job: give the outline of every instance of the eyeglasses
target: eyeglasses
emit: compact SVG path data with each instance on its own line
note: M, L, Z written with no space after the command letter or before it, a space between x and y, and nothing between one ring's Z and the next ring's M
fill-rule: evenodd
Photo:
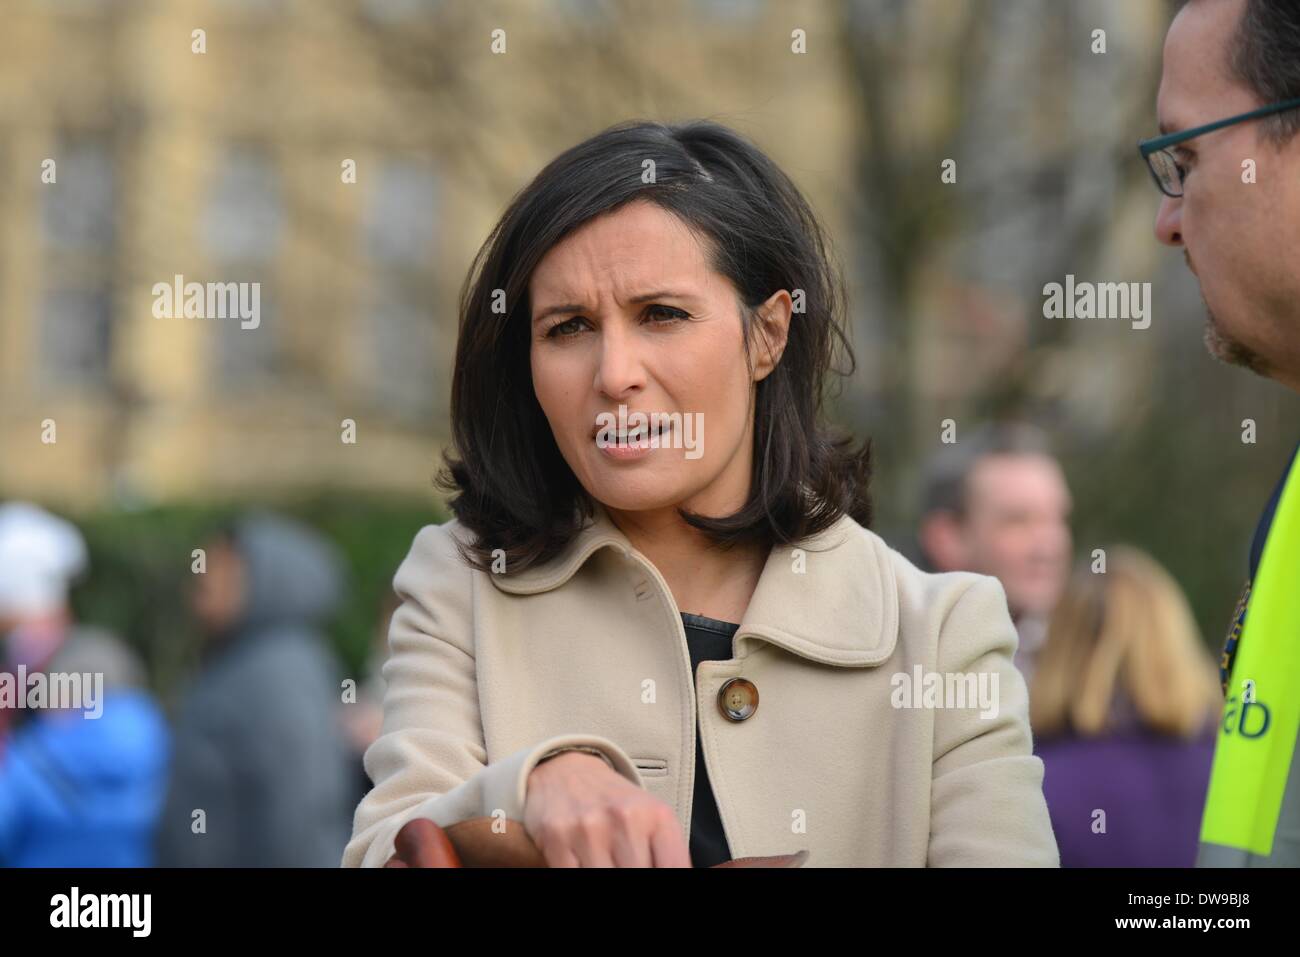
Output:
M1198 127L1141 141L1138 147L1158 187L1164 195L1174 198L1181 197L1185 170L1168 148L1202 135L1228 126L1300 107L1300 97L1274 104Z

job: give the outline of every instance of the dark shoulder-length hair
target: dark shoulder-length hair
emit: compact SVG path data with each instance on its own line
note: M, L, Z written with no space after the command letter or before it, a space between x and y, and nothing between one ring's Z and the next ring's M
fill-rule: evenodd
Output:
M452 493L451 510L473 537L460 551L467 562L486 571L503 552L508 572L552 559L568 545L593 513L592 503L563 458L535 394L531 378L529 282L535 268L550 249L580 226L633 200L648 201L675 215L706 245L712 269L731 280L738 293L748 362L755 307L783 288L796 300L785 350L776 368L757 384L752 482L748 499L734 515L708 517L679 509L683 519L723 549L741 543L790 543L829 527L847 513L864 526L870 524L871 443L854 452L850 436L830 433L821 420L826 374L851 375L856 363L843 327L844 282L830 260L825 233L795 185L762 151L735 131L712 121L699 120L672 125L631 120L609 128L557 156L513 200L477 254L460 293L458 342L452 383L451 414L455 454L446 451L437 486ZM847 360L847 370L833 368L838 346Z

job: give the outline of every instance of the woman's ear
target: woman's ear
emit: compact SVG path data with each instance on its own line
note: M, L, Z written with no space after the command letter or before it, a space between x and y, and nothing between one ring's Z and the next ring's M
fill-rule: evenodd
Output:
M793 304L788 290L779 290L754 310L753 332L757 339L758 348L753 369L755 382L766 378L779 363L787 341Z

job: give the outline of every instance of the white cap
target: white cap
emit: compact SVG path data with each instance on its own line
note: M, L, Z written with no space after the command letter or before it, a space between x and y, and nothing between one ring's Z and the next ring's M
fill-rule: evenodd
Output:
M69 584L86 568L88 560L86 544L79 530L71 523L31 504L19 502L0 505L0 617L23 617L42 614L60 609L66 603Z

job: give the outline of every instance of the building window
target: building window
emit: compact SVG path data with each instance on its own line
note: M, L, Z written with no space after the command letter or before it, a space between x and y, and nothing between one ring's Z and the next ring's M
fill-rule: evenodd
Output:
M212 356L217 381L226 386L268 386L281 380L282 365L277 320L279 314L274 295L274 284L263 281L255 272L223 272L220 282L259 282L257 326L246 328L241 317L213 318L201 320L207 324L212 338Z
M40 377L49 384L65 388L80 386L101 388L109 383L111 369L112 317L111 279L115 240L115 178L111 143L101 137L73 135L60 140L49 157L55 160L55 182L41 185L45 288L39 308L40 329L38 337Z
M47 245L54 251L104 253L112 243L114 236L113 212L115 187L111 154L107 143L94 140L70 140L59 146L51 158L55 160L55 183L43 184L44 206L44 232Z
M116 4L117 0L47 0L46 6L50 12L57 14L61 13L76 14L88 13L95 14L103 13Z
M436 289L434 270L440 197L440 182L431 164L390 158L378 163L364 216L363 240L370 263L370 296L360 323L369 363L362 371L365 387L376 403L397 417L415 420L427 417L434 406L435 390L432 380L436 329L431 306Z
M394 298L385 290L375 297L365 315L366 337L370 344L369 367L365 371L373 400L397 418L418 421L426 420L435 406L437 385L434 380L435 324L428 302L414 301L410 298Z
M266 260L273 257L278 247L283 221L283 206L277 172L269 156L255 148L238 146L228 149L215 170L213 183L202 221L204 241L213 259L231 261Z
M755 16L761 12L766 0L695 0L697 6L704 15L719 20L737 20Z
M555 7L561 15L571 19L590 20L599 22L609 20L614 14L609 0L555 0Z
M48 385L63 387L105 387L109 382L111 335L111 296L108 287L56 286L47 287L42 303L40 321L40 346L42 357L42 377Z
M282 360L275 322L279 314L275 298L273 261L281 244L285 215L279 174L270 154L256 146L239 144L228 147L215 169L211 189L202 218L202 233L213 275L193 278L206 282L259 282L259 314L257 326L246 329L239 318L205 319L212 337L211 354L216 381L226 386L270 385L280 371Z
M373 21L384 24L393 23L400 23L432 14L441 4L443 0L362 0L361 7L365 16Z
M368 255L381 264L427 266L432 258L432 248L438 211L438 181L430 165L401 160L382 161L373 176L373 183L365 221L365 241Z
M284 0L217 0L215 6L219 9L226 10L240 14L267 15L278 15L284 13Z

